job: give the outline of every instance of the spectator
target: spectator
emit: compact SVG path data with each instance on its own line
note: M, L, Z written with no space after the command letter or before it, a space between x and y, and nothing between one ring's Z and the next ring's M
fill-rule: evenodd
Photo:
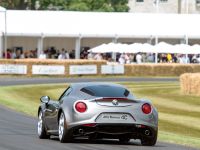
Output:
M131 63L130 59L129 54L125 54L124 56L126 65L127 64L130 64Z
M46 59L47 57L45 53L44 52L43 50L39 56L39 59Z
M161 54L161 58L163 63L166 63L167 61L167 55L165 54Z
M16 54L13 49L11 52L11 57L12 59L16 59Z
M61 51L60 55L59 53L58 59L69 59L69 55L67 51L65 51L64 47Z
M147 58L147 62L153 63L154 61L154 55L150 53L151 54L148 54Z
M197 63L200 63L200 55L197 55L197 59L196 57Z
M75 59L75 50L74 49L70 51L69 55L70 59Z
M70 57L68 51L66 49L65 54L66 59L70 59Z
M185 55L181 55L179 58L179 63L184 64L189 63L189 58Z
M168 63L172 63L172 58L171 54L168 53L167 56L167 61Z
M24 57L24 55L22 51L21 50L17 50L16 53L16 59L23 59Z
M9 49L7 49L6 53L3 53L3 57L9 59L13 58L11 56L11 50Z
M99 53L97 53L94 57L95 60L102 60L103 59L101 54Z
M129 55L130 62L131 64L134 60L134 55L132 54Z
M142 56L139 52L136 56L136 63L138 64L142 63Z
M87 56L89 60L92 60L93 59L93 55L92 52L89 52L88 56Z
M172 56L173 62L176 63L177 63L178 59L176 54L175 54L173 55Z
M119 61L120 64L125 64L125 55L123 54L121 54L118 61Z

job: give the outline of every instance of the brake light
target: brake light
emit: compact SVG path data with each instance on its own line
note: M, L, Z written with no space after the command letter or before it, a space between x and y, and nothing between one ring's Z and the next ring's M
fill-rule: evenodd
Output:
M151 111L152 109L150 104L146 103L142 105L142 110L144 114L148 114L152 112Z
M82 113L86 111L87 109L87 105L83 102L77 102L75 106L75 108L78 112Z
M90 124L83 124L83 126L90 127L95 127L96 125L96 123L92 123Z

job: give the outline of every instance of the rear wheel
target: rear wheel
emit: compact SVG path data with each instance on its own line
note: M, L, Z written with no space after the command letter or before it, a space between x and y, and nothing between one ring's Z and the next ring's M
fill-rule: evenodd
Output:
M59 132L59 139L61 143L64 143L72 141L72 137L68 129L67 130L67 125L65 120L65 116L63 112L60 114L59 121L59 130L58 128Z
M38 117L38 126L37 127L38 135L40 139L46 139L50 137L50 135L48 135L45 129L45 127L43 119L43 114L41 110L40 111Z
M153 137L148 137L150 138L146 137L142 138L141 140L141 144L144 146L154 146L156 144L157 140L157 130L155 134Z

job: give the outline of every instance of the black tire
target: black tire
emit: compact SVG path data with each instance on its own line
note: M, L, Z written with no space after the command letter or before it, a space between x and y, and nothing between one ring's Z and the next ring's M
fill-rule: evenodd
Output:
M43 119L43 114L41 110L40 109L38 116L38 128L37 126L38 133L38 137L41 139L46 139L50 138L50 134L49 136L46 131L45 126Z
M62 111L59 118L59 123L58 121L59 126L58 131L59 129L59 139L61 143L73 142L72 141L73 138L72 135L68 129L67 130L67 125L64 113Z
M144 146L154 146L156 144L157 140L157 130L156 133L152 136L154 137L148 137L150 138L146 137L143 137L141 140L141 144Z
M119 140L119 142L123 144L127 144L130 140L130 138L126 137L120 137Z

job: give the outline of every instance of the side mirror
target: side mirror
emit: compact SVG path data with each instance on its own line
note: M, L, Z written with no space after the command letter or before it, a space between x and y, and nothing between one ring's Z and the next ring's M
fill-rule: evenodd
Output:
M40 99L41 102L46 104L50 101L50 97L48 96L42 96Z

